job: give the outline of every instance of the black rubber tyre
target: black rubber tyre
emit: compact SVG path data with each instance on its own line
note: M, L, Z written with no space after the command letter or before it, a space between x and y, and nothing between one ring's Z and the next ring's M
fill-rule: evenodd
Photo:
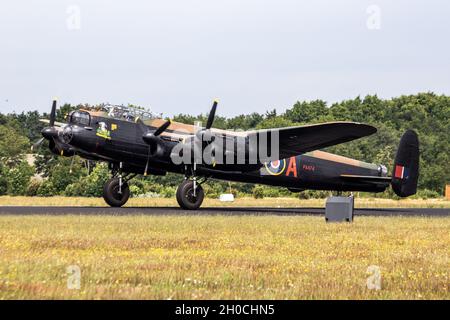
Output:
M112 207L121 207L126 204L129 199L130 195L130 190L128 184L125 182L122 183L122 192L123 193L119 194L119 178L112 178L105 183L103 191L103 197L106 203Z
M189 180L184 180L179 186L177 190L176 197L178 203L182 209L190 210L194 210L198 209L201 205L203 201L204 197L204 192L202 186L197 183L196 194L195 198L193 194L194 189L194 185L193 181Z

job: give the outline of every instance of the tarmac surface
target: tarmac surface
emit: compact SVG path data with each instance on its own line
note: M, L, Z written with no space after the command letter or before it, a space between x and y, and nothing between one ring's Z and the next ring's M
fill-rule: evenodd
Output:
M106 215L148 215L152 216L165 215L233 215L241 216L248 215L269 215L290 216L313 215L324 215L325 211L324 208L278 208L256 207L207 207L191 211L183 210L177 207L129 207L121 208L99 207L40 207L36 206L32 207L14 206L0 206L0 216L5 215ZM360 209L356 208L354 211L354 216L423 216L450 217L450 208L364 208Z

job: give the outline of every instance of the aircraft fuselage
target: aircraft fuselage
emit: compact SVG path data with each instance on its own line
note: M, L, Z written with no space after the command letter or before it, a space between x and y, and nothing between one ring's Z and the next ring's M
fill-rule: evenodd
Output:
M376 181L365 181L344 179L342 175L368 176L381 177L385 176L383 166L367 163L321 151L315 151L257 166L228 166L214 166L201 164L197 164L197 175L223 180L279 186L299 191L306 189L322 190L383 192L390 184L384 180ZM78 154L83 157L105 161L116 165L122 162L124 171L143 175L146 167L149 174L162 174L166 172L185 173L186 167L182 165L175 165L170 158L171 149L182 140L182 133L169 128L161 137L167 147L157 156L149 156L149 145L144 142L141 131L135 122L110 118L98 115L94 112L89 112L90 118L83 121L72 121L63 131L66 145ZM149 130L155 130L157 126L147 123Z

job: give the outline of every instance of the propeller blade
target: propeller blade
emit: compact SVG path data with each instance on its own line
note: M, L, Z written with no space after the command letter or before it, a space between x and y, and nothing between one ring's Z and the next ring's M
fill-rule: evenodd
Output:
M163 125L162 125L158 128L157 128L153 134L155 135L153 136L158 136L164 132L171 124L171 120L166 121Z
M73 156L71 160L69 172L71 175L73 172L73 167L75 159L75 156Z
M148 174L148 170L150 158L151 152L150 146L149 145L147 159L146 165L144 171L144 176L147 176Z
M91 173L91 162L90 160L86 160L85 164L86 166L88 175L92 174Z
M38 149L42 144L44 142L45 138L42 138L40 139L35 143L32 145L31 150L34 151Z
M214 120L217 107L219 101L215 100L212 107L211 112L210 112L207 120L206 129L211 129Z
M56 118L56 114L57 100L55 99L54 98L51 111L50 116L50 120L49 125L50 127L54 126Z

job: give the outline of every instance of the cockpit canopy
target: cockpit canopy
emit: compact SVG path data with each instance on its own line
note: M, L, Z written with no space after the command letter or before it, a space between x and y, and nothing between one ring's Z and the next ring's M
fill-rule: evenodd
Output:
M129 121L134 122L139 118L143 121L150 120L157 117L151 112L139 108L128 106L123 106L107 105L103 107L109 118L110 117L116 119Z
M71 124L83 126L89 126L91 121L91 117L89 113L84 111L73 111L69 116L69 123Z
M100 112L102 116L124 121L136 122L137 118L143 121L151 120L157 118L162 118L162 114L156 115L149 111L142 109L130 106L102 105L98 107L83 107L84 109L73 111L69 114L67 120L71 124L82 126L90 126L91 122L91 116L90 112Z

